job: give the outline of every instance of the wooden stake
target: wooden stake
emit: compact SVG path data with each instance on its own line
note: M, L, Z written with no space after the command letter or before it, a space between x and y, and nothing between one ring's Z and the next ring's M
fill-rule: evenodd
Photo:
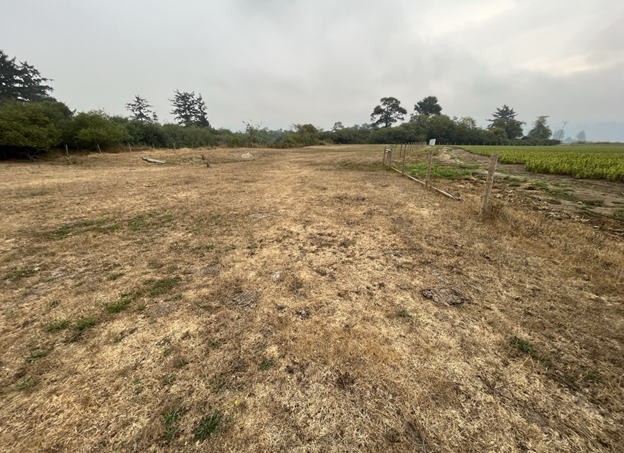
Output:
M407 150L409 145L407 144L405 144L403 156L402 173L404 176L405 174L406 160Z
M494 175L497 163L498 153L493 153L491 156L491 160L487 178L485 192L483 199L481 210L481 216L485 218L493 185Z
M98 148L100 154L102 154L102 152L99 144L97 144L97 148Z
M69 157L68 146L69 145L65 144L66 153L67 157Z
M430 183L430 175L432 163L433 150L434 149L430 148L429 152L428 167L427 165L426 180L425 185L428 190Z

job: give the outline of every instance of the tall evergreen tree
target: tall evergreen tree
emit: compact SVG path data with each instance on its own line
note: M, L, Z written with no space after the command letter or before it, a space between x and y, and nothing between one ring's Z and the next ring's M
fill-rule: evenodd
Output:
M539 116L533 124L533 128L529 132L527 135L529 137L539 139L548 139L552 136L552 132L551 128L547 124L547 120L548 116Z
M158 118L155 112L152 111L152 107L147 100L136 95L133 102L126 104L126 109L130 111L133 119L145 123L153 123L158 121Z
M0 100L9 100L11 99L23 102L36 102L48 100L54 100L49 93L53 91L53 88L44 84L53 80L42 77L39 71L33 66L25 62L16 63L16 57L11 59L0 49Z
M170 100L172 103L173 109L171 113L174 115L175 119L180 125L202 127L210 127L210 124L207 118L206 107L201 95L196 96L194 92L181 92L177 90L174 93L174 99Z
M486 120L492 123L487 128L491 130L498 128L505 130L508 139L513 139L520 138L523 134L523 128L524 122L515 119L517 113L511 108L504 104L502 108L497 108L493 115L493 119Z
M506 105L502 105L504 106L501 108L496 108L496 110L492 115L494 119L486 120L492 122L496 120L497 119L514 119L517 115L517 114L513 109Z

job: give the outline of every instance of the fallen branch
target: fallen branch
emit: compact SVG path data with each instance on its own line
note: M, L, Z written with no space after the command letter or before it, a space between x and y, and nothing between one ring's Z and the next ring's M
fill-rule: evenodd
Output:
M152 158L142 157L143 160L150 163L160 164L164 164L167 162L165 161L153 159Z

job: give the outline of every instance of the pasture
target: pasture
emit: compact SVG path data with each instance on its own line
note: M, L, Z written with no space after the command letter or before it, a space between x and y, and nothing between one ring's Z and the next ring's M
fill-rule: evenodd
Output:
M478 178L433 181L463 196L464 203L446 199L381 166L382 146L365 145L288 150L244 149L169 150L50 159L42 162L0 162L0 351L0 442L3 451L160 452L176 451L403 452L617 452L624 443L624 242L590 222L550 217L543 211L505 202L508 184L495 183L496 216L483 222L477 215L483 184ZM163 166L145 163L141 155L167 161Z

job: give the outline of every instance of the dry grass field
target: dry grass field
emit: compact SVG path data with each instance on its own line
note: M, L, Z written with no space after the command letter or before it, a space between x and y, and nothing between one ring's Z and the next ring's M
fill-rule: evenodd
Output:
M481 222L476 213L483 184L480 180L443 181L439 183L465 198L463 204L438 195L380 165L382 145L300 150L188 150L94 155L32 163L0 162L0 449L4 452L454 452L624 452L624 241L589 223L552 217L521 203L509 204L499 197L496 217ZM142 154L168 161L164 166L144 163ZM506 189L502 183L495 186L495 196ZM205 153L211 167L199 158ZM249 151L253 159L241 159Z

